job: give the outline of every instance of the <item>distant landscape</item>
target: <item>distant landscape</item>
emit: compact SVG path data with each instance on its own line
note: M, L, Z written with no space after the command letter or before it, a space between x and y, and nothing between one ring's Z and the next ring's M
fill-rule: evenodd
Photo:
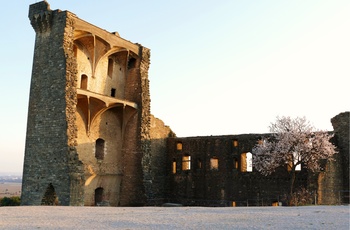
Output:
M5 197L19 196L21 195L22 175L21 173L0 173L0 198Z

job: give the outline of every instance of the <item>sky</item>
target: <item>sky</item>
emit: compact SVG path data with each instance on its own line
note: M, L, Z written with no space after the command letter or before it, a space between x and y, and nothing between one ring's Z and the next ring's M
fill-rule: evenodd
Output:
M52 10L61 9L75 13L78 17L110 32L116 31L125 39L151 49L151 63L149 71L151 102L151 113L162 120L180 137L258 133L268 133L270 124L279 116L306 117L319 130L333 130L330 119L340 113L350 110L349 90L350 62L350 0L296 0L292 1L270 0L203 0L199 1L179 0L135 0L131 1L111 0L86 0L82 1L60 0L49 0ZM28 18L29 5L40 1L24 0L3 2L0 17L0 44L2 44L0 59L1 66L0 101L1 114L0 125L0 172L22 172L31 74L35 35Z

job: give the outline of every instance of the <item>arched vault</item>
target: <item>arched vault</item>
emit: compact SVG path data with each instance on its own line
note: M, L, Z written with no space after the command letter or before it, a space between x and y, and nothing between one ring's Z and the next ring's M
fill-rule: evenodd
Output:
M122 117L123 129L132 115L136 113L137 109L137 105L136 103L107 96L91 92L87 90L77 89L77 96L79 105L82 109L84 117L87 133L89 136L90 129L96 118L106 111L112 108L119 107L123 107L123 115Z

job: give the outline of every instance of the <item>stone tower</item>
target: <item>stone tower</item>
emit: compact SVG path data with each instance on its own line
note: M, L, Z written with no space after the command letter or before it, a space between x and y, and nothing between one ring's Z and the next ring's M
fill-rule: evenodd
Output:
M29 18L36 35L29 103L21 201L21 205L108 205L115 206L144 204L151 180L149 165L150 155L149 127L150 123L150 103L148 73L150 53L149 49L121 38L118 33L110 33L84 21L68 11L52 10L46 0L30 5Z

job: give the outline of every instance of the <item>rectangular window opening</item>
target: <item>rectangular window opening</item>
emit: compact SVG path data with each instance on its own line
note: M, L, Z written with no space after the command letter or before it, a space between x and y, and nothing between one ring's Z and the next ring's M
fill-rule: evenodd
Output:
M111 79L113 75L114 64L114 60L110 58L108 60L108 75Z
M218 158L214 158L216 157L210 159L210 169L213 170L218 170L218 166L219 162L218 163Z
M190 170L191 168L191 156L187 155L186 155L182 157L182 170Z
M238 140L234 139L236 140L233 140L233 145L234 147L238 147Z
M172 166L172 173L175 174L176 174L176 161L177 160L173 159Z
M116 93L116 89L114 88L112 88L111 91L111 97L115 97Z
M182 143L181 142L177 142L176 147L177 151L181 151L182 149Z

